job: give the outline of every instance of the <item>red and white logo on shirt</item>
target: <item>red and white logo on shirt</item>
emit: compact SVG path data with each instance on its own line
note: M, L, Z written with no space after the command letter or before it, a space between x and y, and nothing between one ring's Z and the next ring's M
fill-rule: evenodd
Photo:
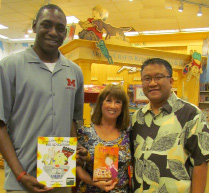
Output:
M72 86L75 87L75 80L73 80L67 79L68 83L67 84L68 86Z
M67 86L66 89L75 88L76 84L75 86L75 80L74 79L72 80L68 78L67 79L67 84L68 88Z

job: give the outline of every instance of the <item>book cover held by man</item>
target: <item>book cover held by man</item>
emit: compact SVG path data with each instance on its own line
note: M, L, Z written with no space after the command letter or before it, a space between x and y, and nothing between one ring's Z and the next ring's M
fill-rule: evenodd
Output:
M115 147L101 146L98 145L95 147L94 162L93 181L109 180L113 179L111 180L117 181L118 169L118 161L119 147Z
M40 183L44 184L48 187L72 187L76 185L76 154L77 142L77 138L71 137L38 137L38 141L37 162L37 179Z

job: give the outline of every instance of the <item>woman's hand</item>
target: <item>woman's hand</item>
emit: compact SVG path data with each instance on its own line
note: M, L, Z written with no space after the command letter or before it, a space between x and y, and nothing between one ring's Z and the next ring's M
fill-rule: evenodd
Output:
M107 192L115 188L115 185L118 183L113 181L114 180L110 180L108 181L98 181L93 183L94 186L96 186L101 189L105 191L106 192Z
M76 166L81 166L82 168L84 164L87 160L87 156L88 152L87 149L83 148L85 147L80 146L77 148L76 155Z

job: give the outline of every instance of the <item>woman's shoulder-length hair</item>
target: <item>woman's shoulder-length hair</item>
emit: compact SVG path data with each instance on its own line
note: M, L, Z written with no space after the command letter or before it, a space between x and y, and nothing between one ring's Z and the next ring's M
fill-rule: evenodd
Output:
M112 84L108 85L102 90L97 99L95 108L91 118L92 123L99 125L101 124L102 116L102 109L103 101L107 98L105 97L117 99L122 101L122 108L121 113L118 117L116 123L116 128L118 128L120 130L125 130L128 128L130 120L129 105L129 100L126 93L121 85L115 85Z

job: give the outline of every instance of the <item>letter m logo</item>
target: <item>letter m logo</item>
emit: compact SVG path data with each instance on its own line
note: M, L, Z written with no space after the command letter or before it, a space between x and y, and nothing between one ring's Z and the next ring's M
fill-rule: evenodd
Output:
M70 86L74 85L72 86L75 87L75 80L72 80L72 82L69 78L68 80L67 78L68 84L66 85Z

